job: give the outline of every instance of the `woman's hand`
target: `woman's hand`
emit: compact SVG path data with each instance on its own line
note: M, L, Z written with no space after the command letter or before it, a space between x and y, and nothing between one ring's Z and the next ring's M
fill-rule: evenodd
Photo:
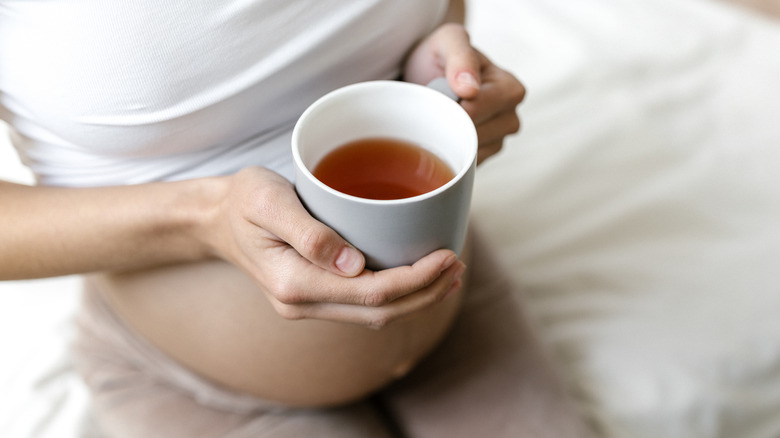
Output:
M515 109L525 97L525 88L512 74L498 67L480 52L471 46L468 33L461 24L448 23L441 26L415 48L408 58L404 73L405 80L421 84L426 84L436 77L445 76L451 88L461 99L461 105L471 117L476 127L479 141L478 163L500 151L505 137L518 131L520 127L520 121Z
M255 279L280 315L289 319L313 318L353 323L379 328L394 320L434 304L459 287L464 266L452 251L441 250L424 257L413 265L375 272L363 269L365 262L361 253L351 246L334 231L309 215L300 202L291 184L281 176L263 168L248 168L228 178L225 196L212 218L205 233L216 254L241 268Z
M281 176L266 169L254 167L231 176L171 182L95 188L34 187L0 181L0 220L4 225L0 230L0 280L42 277L101 271L119 272L138 270L174 263L193 261L216 256L231 262L249 274L268 296L278 313L289 319L313 318L360 324L377 328L438 302L459 287L464 266L451 251L441 250L426 256L413 265L376 272L364 270L364 257L334 231L311 217L301 204L291 184Z

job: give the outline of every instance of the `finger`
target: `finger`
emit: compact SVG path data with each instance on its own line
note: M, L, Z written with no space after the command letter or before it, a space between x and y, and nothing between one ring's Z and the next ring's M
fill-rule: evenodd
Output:
M364 270L365 260L362 254L333 230L315 219L308 213L292 190L280 190L269 185L267 193L260 197L263 201L261 205L259 226L265 229L293 248L304 258L316 266L330 272L349 277L357 275Z
M452 90L460 97L466 99L473 98L479 93L481 85L480 75L482 58L479 52L471 46L469 34L462 25L451 23L442 27L435 41L435 46L444 67L445 76Z
M460 261L450 266L433 282L415 293L411 294L382 306L368 306L332 303L312 303L295 306L282 306L276 310L284 316L294 319L317 319L330 320L362 325L377 329L381 328L404 317L439 303L452 293L461 287L461 278L466 266Z
M479 95L472 99L461 100L461 105L477 126L501 114L508 113L516 113L517 108L524 98L525 94L525 88L512 77L512 80L506 79L501 82L484 82L481 88Z
M481 143L478 150L477 159L477 164L481 164L485 160L501 151L503 148L503 140L498 141L483 145Z
M481 122L476 126L480 148L487 144L501 141L507 136L517 133L521 127L520 119L516 112L512 111L499 114L488 120Z
M439 250L421 259L411 266L404 266L376 272L366 270L356 277L350 278L335 276L302 261L288 266L283 272L295 273L278 277L278 283L269 285L269 294L282 304L293 305L324 303L344 304L371 307L380 307L426 288L433 283L448 269L457 262L457 256L450 250Z
M478 148L477 163L481 164L484 160L501 151L506 137L519 132L521 126L520 119L515 111L501 114L476 126L478 138Z

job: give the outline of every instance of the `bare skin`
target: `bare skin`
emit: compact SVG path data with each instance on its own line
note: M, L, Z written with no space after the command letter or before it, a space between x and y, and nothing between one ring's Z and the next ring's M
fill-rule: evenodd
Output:
M128 324L158 347L191 369L228 387L289 405L304 406L334 405L356 400L406 374L445 334L457 311L461 292L455 289L440 302L409 314L379 330L359 325L312 319L291 320L281 317L250 278L230 264L214 260L122 274L102 275L93 278L114 308Z
M331 405L361 397L401 375L440 340L457 312L465 263L448 250L435 251L413 265L376 272L365 270L363 256L333 231L311 217L301 205L289 181L263 168L247 168L234 175L177 182L77 189L26 186L0 181L0 248L0 279L34 278L88 272L110 304L135 331L189 368L229 387L292 405ZM515 108L523 98L524 88L512 75L500 69L471 46L462 25L446 23L424 41L410 54L404 79L420 83L445 74L477 126L480 143L479 162L499 151L504 137L520 129Z

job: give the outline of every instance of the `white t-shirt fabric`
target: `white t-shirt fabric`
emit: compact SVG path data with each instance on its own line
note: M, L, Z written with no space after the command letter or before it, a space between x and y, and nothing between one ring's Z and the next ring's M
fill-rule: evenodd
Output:
M232 173L250 165L263 165L291 179L290 132L300 113L317 98L338 87L359 81L398 78L403 59L410 47L439 24L446 10L447 0L265 0L133 1L77 0L40 1L0 0L0 117L11 126L13 142L23 162L32 169L39 184L74 187L144 183Z

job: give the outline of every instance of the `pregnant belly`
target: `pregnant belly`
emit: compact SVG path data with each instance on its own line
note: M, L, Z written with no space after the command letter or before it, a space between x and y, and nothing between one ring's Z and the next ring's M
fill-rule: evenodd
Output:
M291 321L278 316L265 296L253 282L238 269L221 261L207 261L126 274L101 275L97 280L109 304L127 324L154 345L196 373L234 390L295 406L322 406L348 402L362 397L403 375L444 336L457 311L460 298L456 293L442 302L378 330L347 324L314 320Z

